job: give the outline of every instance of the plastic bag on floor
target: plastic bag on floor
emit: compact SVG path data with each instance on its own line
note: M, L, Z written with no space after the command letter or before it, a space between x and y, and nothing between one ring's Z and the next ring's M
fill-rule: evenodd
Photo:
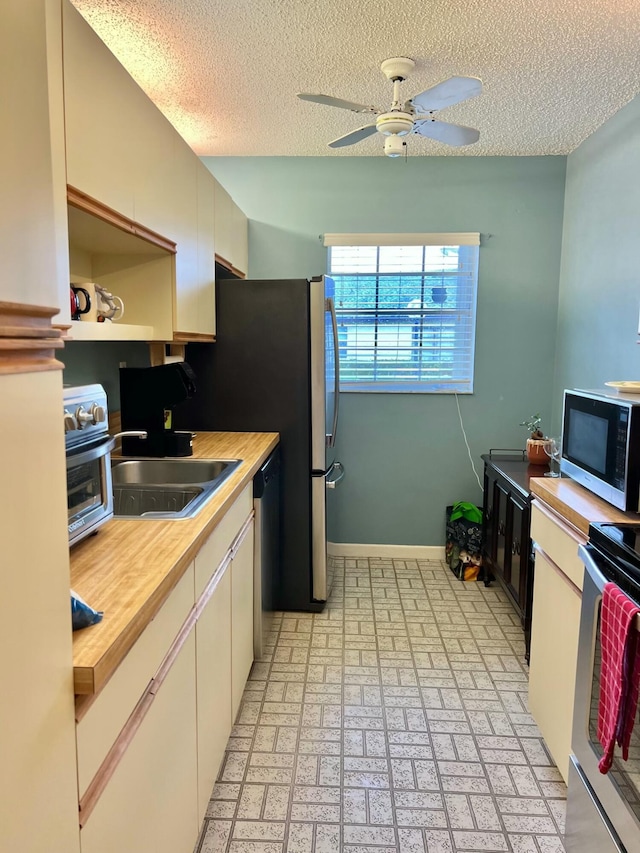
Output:
M464 502L458 502L446 508L446 533L445 556L449 567L456 577L464 581L475 581L480 577L482 565L482 510L472 503Z

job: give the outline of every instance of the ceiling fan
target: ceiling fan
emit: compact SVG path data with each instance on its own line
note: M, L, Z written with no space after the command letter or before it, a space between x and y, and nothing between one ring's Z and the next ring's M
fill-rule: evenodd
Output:
M478 141L480 134L476 129L435 120L434 114L441 109L461 102L482 92L482 82L478 78L454 76L403 102L399 98L400 83L406 79L415 66L414 60L403 57L386 59L381 65L381 71L393 85L393 101L389 111L321 94L299 93L298 97L303 100L377 116L376 121L327 143L330 148L339 148L354 144L378 132L385 135L384 151L387 156L397 157L404 153L407 145L403 137L411 133L425 136L455 147L472 144Z

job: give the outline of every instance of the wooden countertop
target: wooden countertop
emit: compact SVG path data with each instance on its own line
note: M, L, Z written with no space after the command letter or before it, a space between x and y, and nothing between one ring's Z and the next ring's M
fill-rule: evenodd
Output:
M160 608L208 537L279 441L278 433L198 433L193 440L194 458L239 458L244 460L194 518L177 520L125 519L113 518L97 532L70 550L71 587L95 609L104 611L102 622L73 633L74 687L76 694L94 694L99 692Z
M601 499L574 481L568 478L548 478L540 477L531 479L530 486L532 494L543 501L587 537L589 532L588 528L591 522L624 522L640 520L638 514L629 512L625 513Z

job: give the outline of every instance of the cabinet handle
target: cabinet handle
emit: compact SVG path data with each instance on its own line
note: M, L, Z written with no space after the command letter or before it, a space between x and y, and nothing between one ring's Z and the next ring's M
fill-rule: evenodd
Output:
M238 534L230 546L231 557L233 558L249 532L251 530L251 526L255 516L255 510L252 509Z
M521 546L519 541L518 540L514 540L511 550L513 555L520 555L521 550Z
M500 535L504 535L505 533L505 525L503 521L500 521L498 525L498 534Z

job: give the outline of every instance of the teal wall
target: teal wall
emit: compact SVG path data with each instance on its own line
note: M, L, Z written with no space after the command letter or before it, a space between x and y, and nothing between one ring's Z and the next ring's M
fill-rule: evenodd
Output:
M638 247L640 239L640 96L620 111L568 157L560 289L557 354L553 415L554 424L559 425L561 417L562 389L574 387L598 388L606 381L640 380L640 347L637 343L640 306L640 271Z
M475 467L482 479L481 454L493 447L524 447L527 432L517 424L536 411L548 422L551 412L566 158L411 157L406 160L328 156L319 158L202 158L250 218L250 274L253 278L310 276L326 271L326 253L319 236L326 232L419 232L480 231L481 238L474 394L458 397ZM337 452L348 474L332 496L332 539L342 542L429 545L444 543L444 507L456 499L482 501L481 491L472 472L458 418L454 395L344 394Z
M59 358L64 363L63 382L67 385L78 385L96 383L102 384L106 390L109 410L114 412L120 409L119 368L121 363L131 367L147 367L150 363L149 347L146 343L113 341L109 342L93 342L77 341L67 343Z

